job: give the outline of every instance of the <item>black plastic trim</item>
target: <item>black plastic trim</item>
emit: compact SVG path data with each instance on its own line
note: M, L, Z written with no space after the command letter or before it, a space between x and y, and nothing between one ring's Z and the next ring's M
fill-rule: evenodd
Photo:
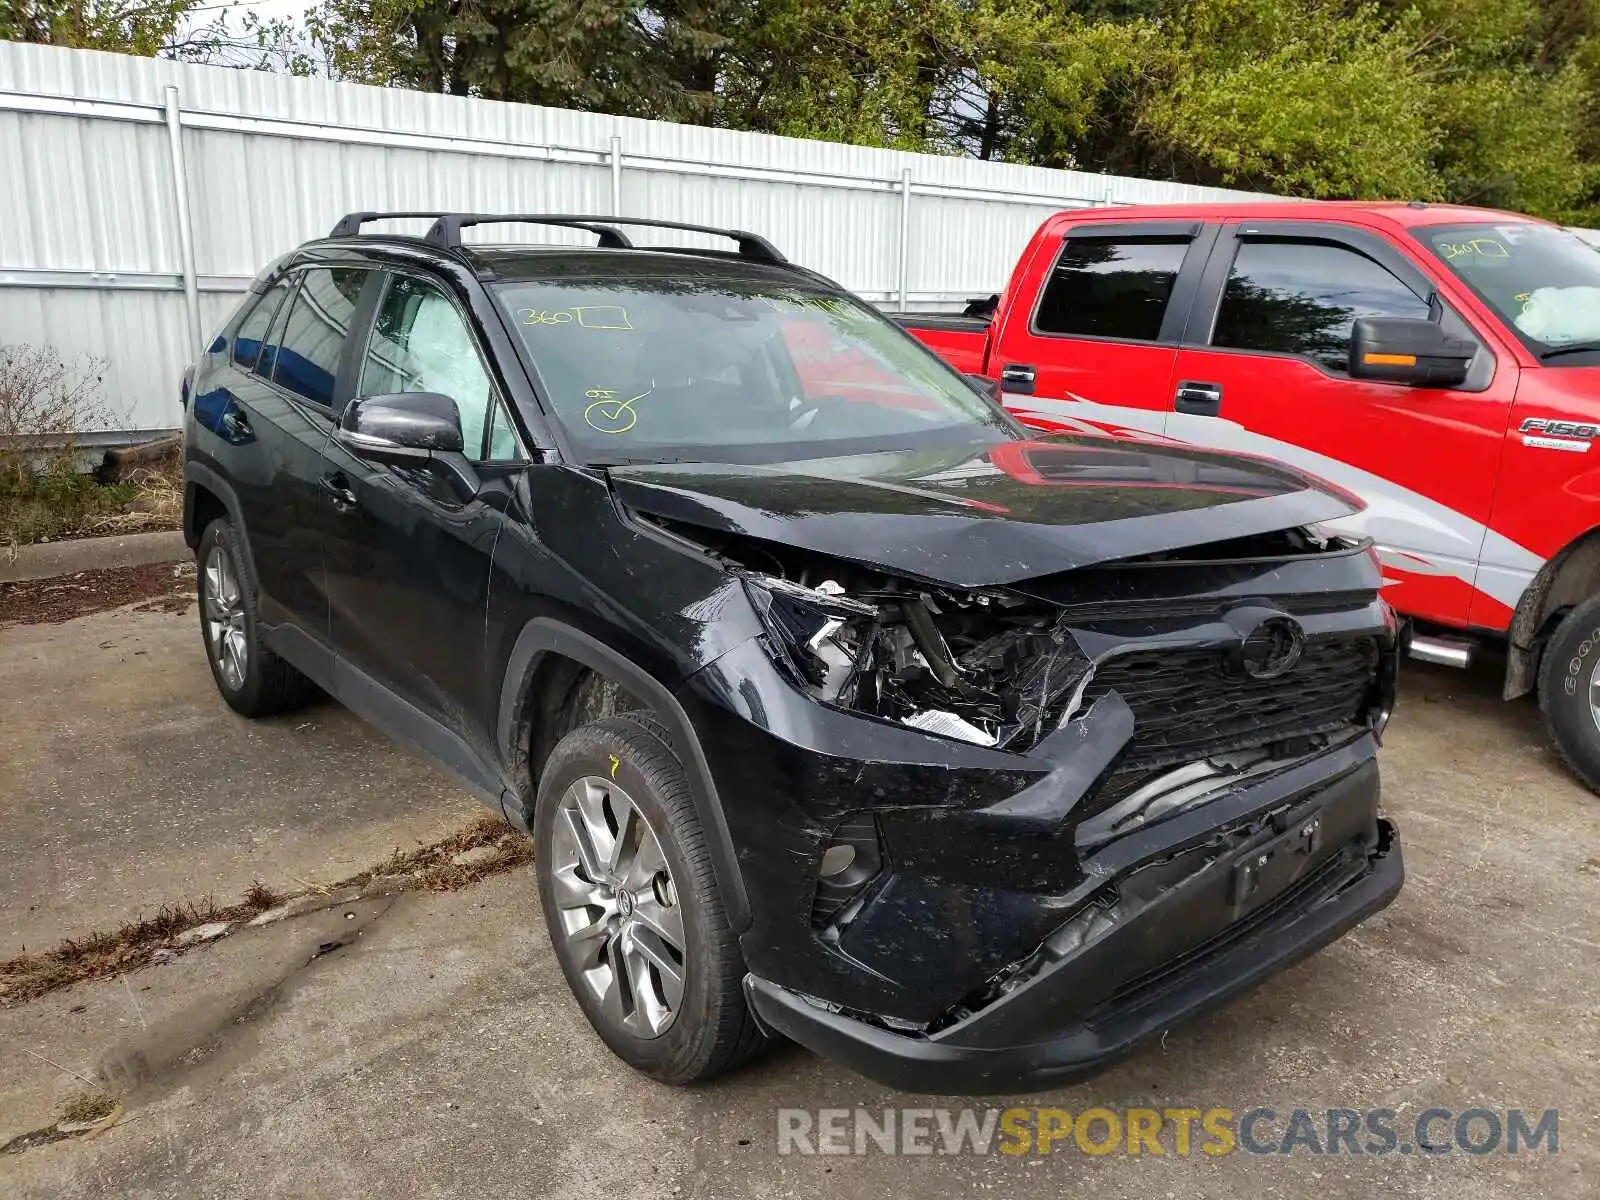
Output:
M335 653L332 659L332 693L342 703L403 746L421 754L470 789L487 806L501 812L501 798L504 787L497 771L489 765L459 736L394 691ZM298 666L295 655L278 650L286 659Z
M760 1024L880 1083L906 1091L939 1094L989 1095L1057 1087L1093 1076L1177 1023L1213 1009L1277 971L1311 955L1390 903L1402 888L1405 866L1391 825L1380 819L1380 848L1361 875L1324 888L1262 926L1189 967L1150 1000L1051 1040L1022 1042L1001 1048L979 1047L898 1034L808 1001L804 996L751 974L743 981L746 997Z
M504 763L514 762L517 722L527 687L543 656L554 653L578 662L617 682L646 704L668 727L674 750L685 767L715 869L722 898L733 931L738 934L750 925L751 909L733 843L703 748L681 704L663 684L604 642L551 618L537 617L525 624L510 654L502 684L497 727L499 750Z

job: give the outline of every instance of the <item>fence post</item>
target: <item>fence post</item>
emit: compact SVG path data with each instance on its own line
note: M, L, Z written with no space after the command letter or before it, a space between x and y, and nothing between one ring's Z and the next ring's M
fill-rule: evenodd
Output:
M622 216L622 138L614 134L610 139L609 163L611 176L611 216Z
M198 299L198 288L187 176L182 135L182 123L178 86L168 85L165 89L164 111L169 140L183 286L192 353L200 348L203 336Z
M899 309L905 312L908 308L908 288L911 192L912 170L908 167L902 170L900 184L900 220L898 282Z

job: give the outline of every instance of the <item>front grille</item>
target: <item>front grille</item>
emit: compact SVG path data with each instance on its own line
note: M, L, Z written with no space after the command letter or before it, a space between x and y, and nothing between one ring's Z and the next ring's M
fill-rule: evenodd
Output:
M1295 667L1278 678L1258 681L1230 668L1226 651L1153 649L1113 657L1100 665L1084 695L1086 704L1115 689L1136 717L1134 735L1115 765L1116 775L1194 761L1212 755L1346 728L1359 721L1376 671L1378 651L1372 638L1310 642Z

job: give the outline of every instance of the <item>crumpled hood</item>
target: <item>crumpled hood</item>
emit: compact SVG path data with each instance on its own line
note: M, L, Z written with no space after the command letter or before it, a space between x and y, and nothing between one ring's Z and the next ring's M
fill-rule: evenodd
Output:
M622 466L609 469L618 500L640 513L726 532L742 534L953 587L1000 585L1088 565L1280 530L1342 517L1358 511L1359 503L1284 465L1251 458L1162 444L1064 436L950 451L895 451L762 465L702 463Z

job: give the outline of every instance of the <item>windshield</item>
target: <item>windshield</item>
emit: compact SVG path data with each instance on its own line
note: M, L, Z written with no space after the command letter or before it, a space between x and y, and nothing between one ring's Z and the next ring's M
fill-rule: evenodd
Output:
M1015 436L1004 414L935 357L858 301L805 285L734 279L640 277L505 283L494 289L523 340L560 421L586 458L602 460L715 459L758 462L885 449L914 449L990 443Z
M1593 347L1600 352L1600 253L1571 232L1540 224L1509 221L1504 223L1426 227L1415 231L1429 250L1486 302L1535 352L1545 356L1560 350Z

